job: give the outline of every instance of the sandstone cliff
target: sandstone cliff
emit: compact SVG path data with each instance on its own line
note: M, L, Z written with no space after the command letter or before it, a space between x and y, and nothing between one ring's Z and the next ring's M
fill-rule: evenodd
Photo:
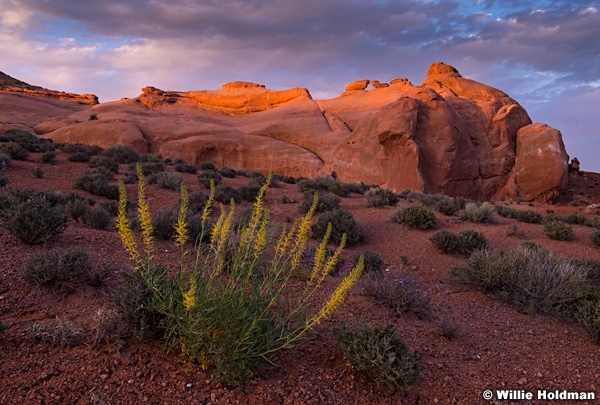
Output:
M533 124L524 108L502 91L462 77L454 67L441 63L434 63L420 87L403 78L395 79L388 83L367 79L351 82L340 96L329 100L313 100L308 90L301 88L276 91L254 83L232 82L215 91L173 92L146 86L138 98L94 105L44 117L36 122L23 122L42 136L62 142L80 142L108 146L119 143L132 144L141 151L172 158L181 157L192 162L212 161L216 164L300 176L335 173L342 181L362 181L400 191L406 188L432 193L439 192L481 200L522 197L527 200L546 200L554 198L567 183L568 157L559 131L542 124ZM86 120L92 112L99 120Z

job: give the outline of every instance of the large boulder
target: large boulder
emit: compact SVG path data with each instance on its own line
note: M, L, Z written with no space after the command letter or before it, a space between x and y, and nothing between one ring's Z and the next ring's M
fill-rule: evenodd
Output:
M561 132L544 124L537 123L520 128L517 134L515 173L515 178L521 197L526 200L547 201L558 196L560 190L566 188L568 180L568 163L569 157L566 153Z

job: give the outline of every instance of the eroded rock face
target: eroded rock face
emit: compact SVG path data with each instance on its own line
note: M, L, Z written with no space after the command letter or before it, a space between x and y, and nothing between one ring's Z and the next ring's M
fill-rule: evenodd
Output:
M47 89L37 86L33 86L13 78L0 71L0 91L8 93L19 93L32 96L52 98L60 100L73 101L87 105L93 105L98 104L98 97L92 94L78 94L61 92Z
M172 158L181 157L193 163L212 161L218 165L307 177L335 172L340 180L378 184L398 192L407 188L432 193L438 192L480 200L513 198L520 197L526 200L549 200L566 186L568 161L560 132L543 124L532 124L527 112L514 100L502 91L462 77L454 67L441 63L434 63L420 87L413 85L405 78L393 79L389 84L375 80L359 80L350 83L339 97L327 100L313 100L307 89L269 90L263 85L247 82L231 82L214 91L173 92L146 86L139 97L70 110L35 123L24 123L39 134L63 142L81 142L105 146L128 142L141 151ZM98 120L86 120L93 111Z

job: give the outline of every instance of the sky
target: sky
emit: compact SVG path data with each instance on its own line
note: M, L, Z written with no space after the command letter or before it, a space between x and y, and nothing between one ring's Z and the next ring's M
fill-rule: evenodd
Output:
M561 130L568 154L579 159L582 170L600 172L600 1L484 0L181 0L78 1L67 0L0 0L0 71L31 84L67 92L96 94L102 102L140 95L142 87L150 85L165 90L213 90L227 82L241 80L263 84L270 89L307 87L315 99L331 98L340 94L348 82L359 79L372 79L386 82L399 77L407 77L414 85L422 82L431 63L441 61L456 67L463 76L501 89L525 107L534 122L542 122Z

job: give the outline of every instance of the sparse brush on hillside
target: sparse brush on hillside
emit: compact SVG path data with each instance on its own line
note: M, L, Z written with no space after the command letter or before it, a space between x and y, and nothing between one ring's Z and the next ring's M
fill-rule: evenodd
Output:
M300 343L314 326L327 317L338 307L350 287L360 276L363 266L361 259L320 308L312 308L312 296L330 272L345 243L345 237L332 257L326 260L324 255L331 231L327 232L315 254L315 263L303 290L294 289L294 295L286 294L288 283L306 249L310 222L318 201L299 223L295 223L290 229L284 228L274 244L270 243L268 232L270 222L269 209L264 204L264 194L270 183L269 177L256 199L249 223L238 234L231 231L236 204L231 205L228 210L222 209L218 220L213 228L208 247L199 247L195 252L189 252L185 242L189 239L189 228L186 220L189 202L185 183L181 187L181 203L175 227L175 243L181 251L179 266L173 274L157 266L158 254L153 248L153 229L150 211L146 201L144 178L139 171L138 210L142 233L142 249L138 248L126 211L126 194L124 183L120 182L120 202L117 223L119 234L136 267L135 291L129 293L137 299L120 301L121 313L138 314L138 309L144 312L144 319L137 319L136 327L140 327L140 323L158 321L160 325L152 331L164 340L167 348L181 350L184 357L215 374L216 378L230 385L236 385L250 379L257 368L273 360L277 352ZM200 216L202 229L206 228L215 192L213 183L208 200Z
M103 150L101 154L121 164L127 164L141 161L142 157L140 153L135 150L132 146L128 145L115 145L110 147Z
M547 220L544 225L544 231L545 235L551 239L563 241L569 241L574 240L575 234L572 228L568 225L561 221L554 219L550 220Z
M319 195L319 201L316 209L316 213L321 213L330 210L332 210L339 207L340 201L339 197L331 193L321 192ZM314 191L308 191L304 193L302 202L299 207L299 211L302 213L307 213L311 207L313 202Z
M520 249L479 250L472 255L466 266L452 269L452 278L455 282L473 285L500 299L512 303L525 312L546 314L562 319L566 318L582 324L592 335L596 333L596 340L600 329L600 294L600 287L591 282L594 276L593 267L588 264L553 255L546 249L534 244L525 244ZM594 311L596 318L588 316Z
M342 209L334 209L325 212L319 216L319 218L315 224L310 227L314 237L319 239L323 238L330 233L330 237L333 242L340 243L344 237L346 242L350 246L363 242L365 237L363 232L350 212ZM332 226L329 232L329 224L333 225Z
M494 206L487 202L485 202L480 205L474 202L470 202L465 205L464 209L460 212L460 216L463 221L469 221L475 223L484 223L493 224L498 222L494 216L495 209Z
M369 189L365 194L365 197L367 206L380 207L394 205L399 201L399 197L394 193L390 190L378 187Z

